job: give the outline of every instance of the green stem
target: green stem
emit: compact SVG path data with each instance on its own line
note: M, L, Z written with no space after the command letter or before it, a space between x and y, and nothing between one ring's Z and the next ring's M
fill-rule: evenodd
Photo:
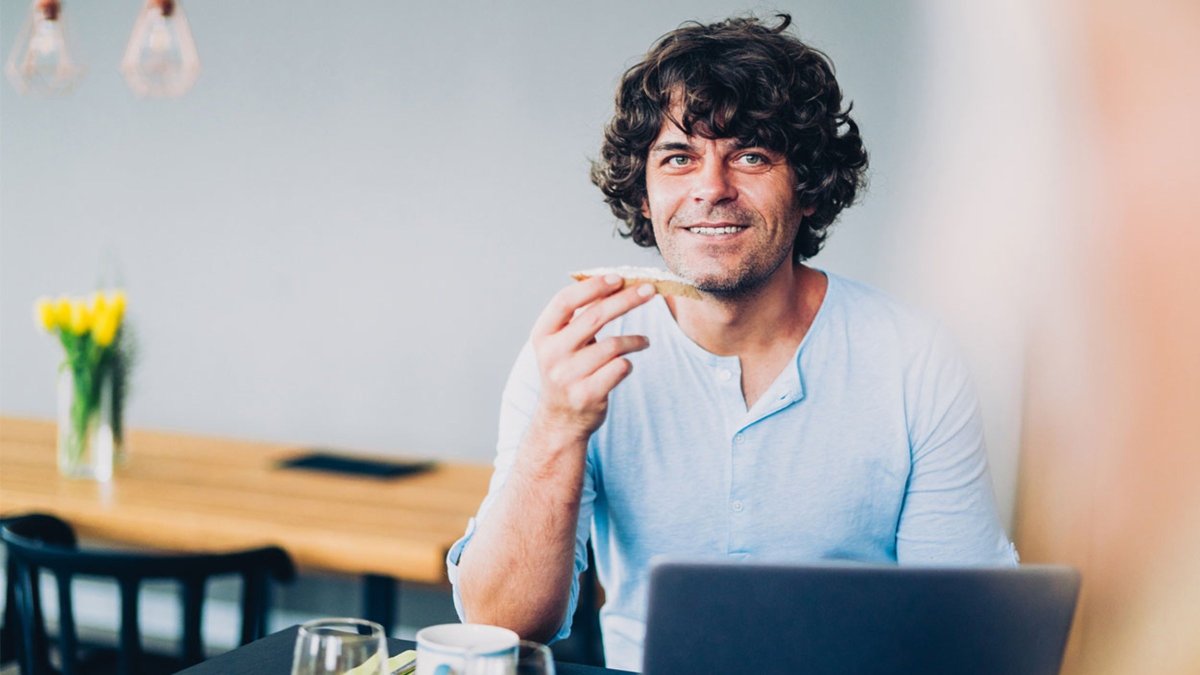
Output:
M90 438L100 423L101 405L105 392L109 395L109 419L102 421L111 425L115 442L120 443L122 438L121 410L124 402L128 364L118 342L106 347L98 346L88 335L78 336L60 330L59 335L67 355L61 368L70 373L72 380L69 419L70 428L66 446L68 460L77 464L83 459Z

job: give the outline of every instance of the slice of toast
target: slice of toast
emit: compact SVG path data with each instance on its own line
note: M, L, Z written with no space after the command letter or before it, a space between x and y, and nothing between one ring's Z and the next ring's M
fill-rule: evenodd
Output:
M620 276L625 280L624 287L646 283L652 284L659 294L699 299L703 298L699 290L685 280L664 269L645 267L625 266L593 268L572 273L572 278L581 281L592 277L613 274Z

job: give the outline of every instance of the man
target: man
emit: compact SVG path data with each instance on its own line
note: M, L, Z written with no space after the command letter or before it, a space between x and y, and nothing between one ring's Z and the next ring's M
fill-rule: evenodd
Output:
M509 626L525 636L544 640L567 635L590 535L606 600L601 616L608 666L640 669L649 561L655 556L804 561L828 559L937 564L1015 564L1015 554L998 522L987 469L980 417L965 371L938 331L869 288L804 265L820 248L830 224L856 194L866 165L866 153L827 59L786 32L789 16L772 27L750 18L683 27L663 37L623 78L593 178L637 244L657 247L669 269L699 288L702 299L656 296L651 286L625 288L617 277L588 279L559 291L538 319L504 391L496 468L488 497L447 559L457 605L465 620Z

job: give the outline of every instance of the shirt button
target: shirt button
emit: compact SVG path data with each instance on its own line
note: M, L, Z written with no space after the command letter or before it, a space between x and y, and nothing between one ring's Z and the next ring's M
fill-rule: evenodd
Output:
M744 509L743 504L740 500L736 500L732 502L732 510L739 513Z
M717 376L720 381L724 382L728 382L732 377L732 373L726 369L722 369L717 372Z
M735 443L743 443L745 440L744 434L740 433L735 434L734 439Z

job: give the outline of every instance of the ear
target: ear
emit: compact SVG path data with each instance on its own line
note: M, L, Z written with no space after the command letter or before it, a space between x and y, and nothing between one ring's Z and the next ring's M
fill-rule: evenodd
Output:
M815 211L815 206L809 206L802 209L802 215L806 218L811 216Z
M641 205L640 213L645 219L650 220L651 217L647 199L643 197Z

